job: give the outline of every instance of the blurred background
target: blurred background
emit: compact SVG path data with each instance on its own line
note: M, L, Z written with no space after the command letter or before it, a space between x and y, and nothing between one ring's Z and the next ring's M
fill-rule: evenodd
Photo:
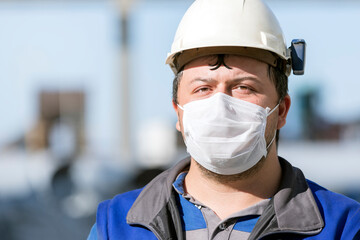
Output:
M173 73L164 63L180 19L192 0L117 0L50 0L46 1L20 0L0 0L0 235L3 240L74 239L85 239L95 219L97 203L118 193L142 186L163 169L172 165L186 155L182 140L175 128L176 116L172 110L171 97ZM289 80L292 103L286 127L281 130L279 154L303 170L307 177L330 189L360 200L360 90L360 78L357 74L360 51L358 23L360 23L360 1L340 0L266 0L277 16L289 44L292 39L303 38L307 41L307 63L304 77L291 76Z

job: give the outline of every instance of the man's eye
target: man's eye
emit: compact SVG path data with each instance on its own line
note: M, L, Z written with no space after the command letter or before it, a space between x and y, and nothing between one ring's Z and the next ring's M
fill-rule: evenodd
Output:
M250 87L242 85L240 86L239 86L236 88L234 89L241 92L242 93L250 93L254 91L250 88Z
M210 88L204 87L198 89L197 90L196 88L195 93L204 93L210 90L208 89Z
M242 90L244 90L251 89L249 87L245 86L239 86L238 88Z

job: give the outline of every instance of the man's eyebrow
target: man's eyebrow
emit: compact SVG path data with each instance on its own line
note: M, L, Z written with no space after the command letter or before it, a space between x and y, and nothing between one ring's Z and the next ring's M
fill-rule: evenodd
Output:
M250 80L254 81L258 83L261 83L261 80L255 77L251 76L244 76L246 77L235 78L228 81L236 82L240 82L246 80Z
M226 82L230 82L235 83L241 82L246 80L250 80L254 81L258 83L261 83L261 80L255 77L251 76L243 76L245 77L240 77L232 79L227 80ZM217 80L212 78L204 78L198 77L191 80L190 83L191 84L198 82L209 83L217 82Z
M195 83L196 82L203 82L207 83L216 82L216 80L211 78L195 78L191 80L190 83L191 84Z

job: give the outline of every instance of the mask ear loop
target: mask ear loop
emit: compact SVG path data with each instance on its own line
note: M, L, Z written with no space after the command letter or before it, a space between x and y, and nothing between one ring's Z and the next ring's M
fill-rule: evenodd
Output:
M276 137L277 130L275 130L275 132L274 136L266 148L268 151L268 149L272 144L274 141Z
M276 128L274 136L266 148L268 151L268 149L272 144L274 141L276 137L277 130ZM281 99L278 104L269 112L268 112L267 116L271 115L274 111L278 108L281 101Z
M182 107L178 104L177 105L180 109L184 111L184 108Z
M280 102L272 109L272 110L267 113L267 116L271 115L279 106ZM268 107L267 109L269 109Z

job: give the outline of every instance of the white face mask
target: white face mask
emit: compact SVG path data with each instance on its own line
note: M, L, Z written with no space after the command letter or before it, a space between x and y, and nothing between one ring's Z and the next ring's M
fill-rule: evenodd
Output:
M192 157L196 161L205 168L213 172L224 175L229 175L241 173L249 169L259 162L261 158L267 156L267 149L265 137L265 133L267 118L278 106L278 104L271 112L269 107L265 109L255 104L242 100L238 99L222 93L217 93L208 98L187 103L183 107L179 106L184 112L182 121L184 130L185 143L187 147L187 151ZM268 146L270 146L276 137L274 136Z

